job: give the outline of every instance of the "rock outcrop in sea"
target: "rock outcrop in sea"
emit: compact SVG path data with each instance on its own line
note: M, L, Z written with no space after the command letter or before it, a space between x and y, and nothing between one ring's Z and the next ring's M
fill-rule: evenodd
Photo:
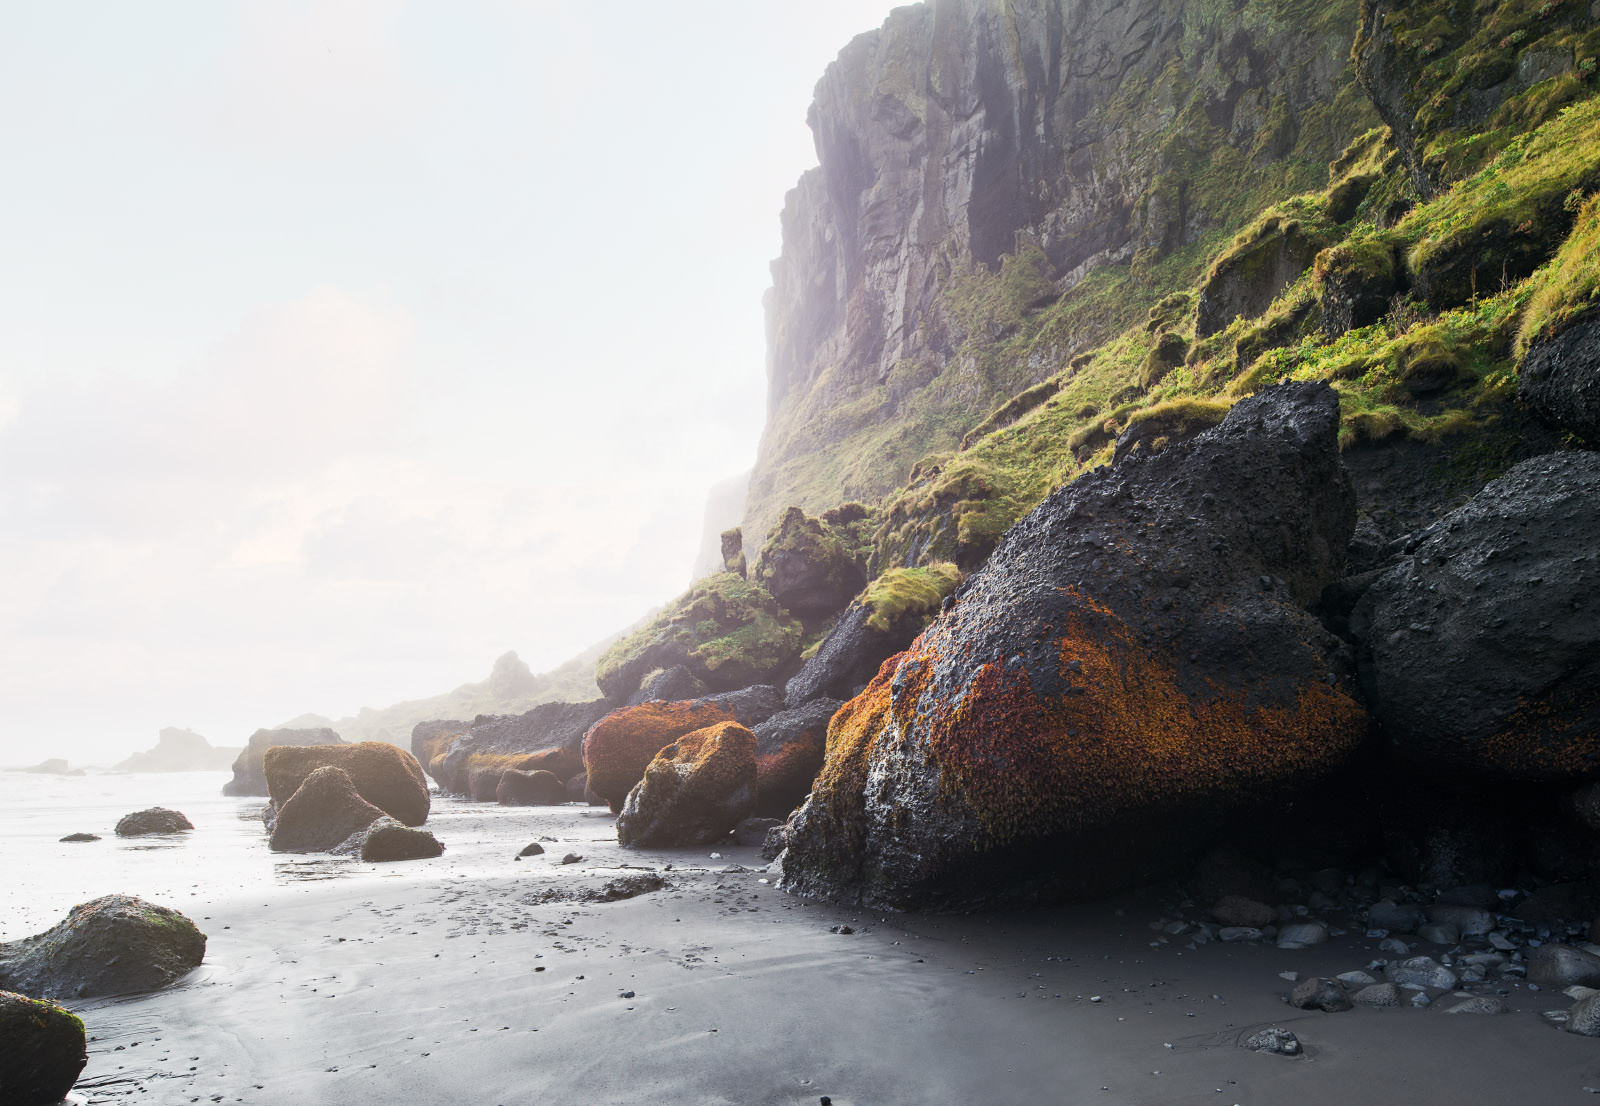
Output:
M223 786L223 794L227 796L268 796L269 789L264 767L264 756L268 748L281 745L303 746L343 744L343 740L334 730L326 728L306 729L258 729L251 737L233 764L233 779Z
M363 799L391 817L409 826L418 826L426 822L430 808L430 799L426 779L415 757L406 751L384 742L362 742L348 745L279 745L268 749L264 755L264 767L270 800L281 809L315 770L330 766L340 768Z

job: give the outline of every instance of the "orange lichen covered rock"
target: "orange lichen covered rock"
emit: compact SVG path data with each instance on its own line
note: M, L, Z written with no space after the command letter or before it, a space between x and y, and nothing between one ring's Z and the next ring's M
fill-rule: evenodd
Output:
M727 721L690 732L664 748L648 764L642 780L631 790L616 822L620 844L635 847L672 847L710 844L728 836L739 822L748 817L756 804L756 736L737 722Z
M273 803L281 809L312 772L321 767L338 767L345 771L361 798L407 826L416 826L426 822L430 807L428 786L420 765L411 753L385 742L362 742L348 745L276 746L265 751L264 762L269 794Z
M645 771L658 752L684 734L721 722L734 720L732 712L718 705L699 700L672 702L654 701L612 711L593 725L584 738L584 762L587 769L589 790L605 799L614 813L620 812L629 792L643 778Z
M541 704L520 715L479 716L470 723L421 723L413 730L412 747L420 753L438 749L427 761L429 772L445 791L492 800L496 780L488 784L488 794L483 794L484 770L551 771L565 779L582 768L582 739L589 728L613 708L604 699L579 703L551 702ZM474 773L480 781L477 795L472 792Z
M1289 385L1242 401L1220 426L1148 458L1136 455L1060 489L1017 525L935 622L831 720L825 765L807 804L792 820L783 870L786 887L896 907L965 905L1002 899L1073 898L1137 882L1183 859L1222 815L1271 800L1342 763L1367 735L1369 720L1350 692L1342 647L1305 608L1336 575L1354 522L1353 499L1337 455L1337 400L1324 386Z

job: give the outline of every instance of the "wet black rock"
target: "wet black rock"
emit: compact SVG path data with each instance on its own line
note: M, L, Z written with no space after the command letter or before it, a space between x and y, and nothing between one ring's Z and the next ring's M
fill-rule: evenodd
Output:
M193 830L193 825L182 813L162 807L155 807L125 815L116 823L115 834L123 837L173 833Z
M741 725L752 728L766 721L783 709L784 701L781 689L773 685L753 685L740 689L703 696L701 701L715 705L731 713Z
M694 676L688 667L680 664L664 670L644 683L627 701L627 706L653 701L676 701L700 698L708 694L709 690L704 682Z
M1362 674L1369 705L1398 751L1435 771L1456 769L1501 779L1554 780L1583 778L1600 769L1600 453L1572 452L1541 456L1518 464L1467 503L1409 541L1401 558L1368 588L1351 617L1351 629L1363 643Z
M872 609L859 604L851 604L814 654L788 682L785 689L786 702L794 708L816 698L849 699L866 686L884 660L907 647L925 625L926 619L919 609L895 621L883 630L872 627Z
M9 1106L47 1106L67 1096L87 1062L86 1036L82 1020L57 1005L0 990L0 1101Z
M201 963L207 939L188 918L176 911L131 896L111 895L76 906L62 922L44 933L0 945L0 988L45 998L79 998L149 991L165 986Z
M1592 312L1555 336L1535 343L1529 350L1519 368L1518 395L1543 417L1595 446L1600 446L1600 312Z

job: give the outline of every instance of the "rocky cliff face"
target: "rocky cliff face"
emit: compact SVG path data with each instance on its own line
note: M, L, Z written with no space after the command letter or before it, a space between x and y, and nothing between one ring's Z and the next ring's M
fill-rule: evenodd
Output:
M1105 266L1125 266L1136 275L1237 224L1261 205L1257 191L1280 193L1325 180L1326 163L1372 116L1346 65L1357 22L1355 0L1324 4L1263 0L1227 5L1151 0L931 0L893 12L882 28L852 40L820 81L809 117L820 161L788 196L783 215L783 249L767 300L769 419L751 484L745 532L759 537L791 502L817 511L846 497L873 497L904 481L911 463L929 451L950 448L998 402L1057 371L1101 333L1065 333L1018 365L962 354L968 338L987 339Z

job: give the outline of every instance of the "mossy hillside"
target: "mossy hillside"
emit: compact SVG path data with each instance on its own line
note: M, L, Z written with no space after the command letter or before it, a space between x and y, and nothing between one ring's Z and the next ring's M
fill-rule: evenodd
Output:
M923 567L890 569L873 580L857 598L857 602L869 610L868 626L880 633L888 633L895 622L909 617L930 618L937 613L945 597L953 592L963 575L955 565L945 562L935 562Z
M1600 194L1583 201L1575 193L1568 202L1579 211L1574 230L1555 258L1530 280L1531 293L1522 316L1516 340L1517 357L1523 356L1534 341L1555 336L1573 321L1600 306Z
M726 572L705 577L660 612L651 622L615 644L601 657L596 668L596 681L614 699L627 697L647 672L668 663L684 663L706 684L726 690L749 685L785 666L800 651L801 627L762 586L735 574Z
M1328 213L1353 172L1368 177L1364 196L1343 224L1318 223L1319 231L1337 239L1257 318L1237 318L1217 334L1195 339L1193 315L1152 306L1148 318L1083 354L1050 380L1055 390L1009 423L973 441L962 452L929 458L883 506L872 568L950 560L969 568L979 562L1007 528L1055 486L1110 458L1118 436L1165 405L1189 400L1226 404L1280 379L1325 379L1339 391L1345 419L1341 439L1345 448L1400 436L1509 460L1513 451L1501 440L1515 392L1513 346L1526 306L1539 318L1543 303L1587 303L1594 292L1594 233L1581 188L1568 187L1600 159L1600 101L1590 96L1537 127L1472 176L1388 226L1394 198L1409 190L1405 167L1391 154L1373 150L1370 132L1333 164L1327 189L1286 202L1288 210ZM1569 247L1534 279L1496 280L1453 310L1438 312L1404 291L1413 281L1407 263L1420 246L1424 263L1446 242L1471 241L1472 229L1505 222L1530 194L1560 198L1564 217L1535 222L1522 249L1539 258L1555 253L1576 221ZM1379 291L1355 328L1325 326L1329 288L1351 272ZM1168 333L1189 341L1185 363L1152 382L1147 369L1153 352ZM1168 284L1157 304L1195 303L1199 274L1186 286ZM1468 252L1472 264L1492 264Z

